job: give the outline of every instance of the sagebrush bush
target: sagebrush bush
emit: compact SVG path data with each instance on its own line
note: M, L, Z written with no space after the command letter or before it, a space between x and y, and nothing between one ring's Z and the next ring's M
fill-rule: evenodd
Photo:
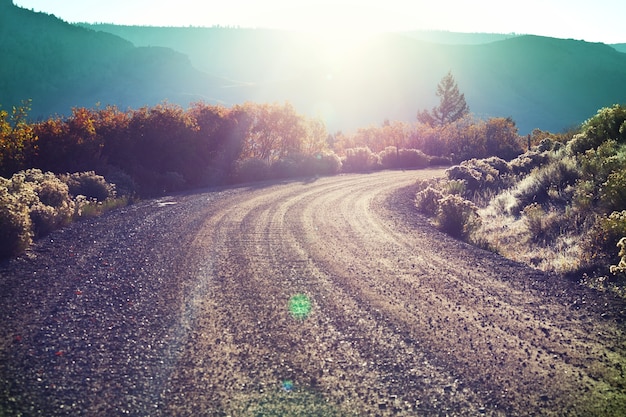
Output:
M553 161L543 166L536 168L529 174L522 178L511 190L511 194L515 198L515 202L507 207L509 214L517 215L522 209L532 203L545 204L549 201L558 199L563 203L570 200L574 191L573 187L576 183L579 177L579 173L576 168L575 161L570 158L565 158Z
M465 180L448 180L445 185L445 190L447 194L453 194L461 196L464 196L467 190L467 184Z
M342 159L343 164L342 169L345 172L360 172L378 169L380 163L378 155L374 154L368 147L362 147L358 148L345 149L346 156Z
M471 202L456 195L448 195L439 200L439 204L436 221L439 229L455 237L465 238L468 234L480 224L480 219L477 212L477 207Z
M32 234L32 225L27 206L17 198L17 196L11 194L8 189L9 181L0 177L0 258L2 258L16 255L24 251L31 244Z
M626 273L626 237L623 237L618 241L617 246L619 249L618 255L621 259L617 265L610 265L610 272L614 274L622 274Z
M380 161L382 167L387 169L400 168L423 168L429 165L429 157L421 151L416 149L401 149L398 151L396 147L392 146L386 148L378 154Z
M430 186L426 186L428 187L420 191L416 195L415 204L419 211L426 215L431 217L435 216L439 208L439 200L443 198L444 194L440 191Z
M452 160L450 157L436 156L430 156L429 163L430 166L448 166L452 165Z
M138 186L131 176L122 170L118 168L114 167L109 167L106 174L106 177L111 184L111 187L114 189L116 197L132 197L136 195L138 191Z
M37 172L39 170L28 170L27 173L36 175L27 175L27 179L33 179L32 186L40 200L29 207L29 211L32 222L32 226L35 237L43 236L56 229L66 224L70 221L75 209L75 204L70 196L68 186L53 174Z
M333 175L338 173L341 171L342 165L341 158L331 151L327 152L319 152L314 155L306 156L302 164L302 173L299 175Z
M94 199L101 202L116 196L115 187L111 184L109 184L103 176L97 174L93 171L89 171L87 172L75 173L63 175L59 178L67 184L70 194L75 197L79 195L83 195L89 199Z
M0 257L13 256L25 250L30 244L33 238L41 237L69 223L73 218L81 216L81 212L92 203L83 195L72 198L67 184L54 174L36 169L30 169L15 174L9 179L0 178ZM87 178L92 177L93 172L84 174L70 175L63 177ZM110 199L117 207L129 200L121 201Z
M239 182L247 182L264 180L269 178L270 168L267 162L263 160L255 158L251 158L238 163L236 169L235 179Z
M521 155L511 161L509 164L513 173L517 175L525 175L531 172L532 170L545 164L552 159L550 152L541 152L531 151Z
M480 172L469 165L465 165L456 165L450 168L445 171L446 175L449 180L457 180L464 181L468 190L475 191L479 189L481 185L481 180L482 176Z

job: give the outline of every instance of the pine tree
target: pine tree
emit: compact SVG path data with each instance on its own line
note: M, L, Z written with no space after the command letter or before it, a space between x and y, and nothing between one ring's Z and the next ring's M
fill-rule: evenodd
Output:
M436 95L440 98L440 104L430 111L424 110L417 113L417 119L421 122L433 126L442 126L454 122L469 113L469 108L464 98L464 94L460 93L451 71L438 83Z

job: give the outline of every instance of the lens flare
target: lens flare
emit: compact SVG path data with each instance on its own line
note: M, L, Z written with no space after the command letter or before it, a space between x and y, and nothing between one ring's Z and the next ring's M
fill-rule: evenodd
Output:
M311 302L308 296L304 294L296 294L290 298L288 308L290 313L293 317L297 319L302 320L306 319L309 315L311 311Z

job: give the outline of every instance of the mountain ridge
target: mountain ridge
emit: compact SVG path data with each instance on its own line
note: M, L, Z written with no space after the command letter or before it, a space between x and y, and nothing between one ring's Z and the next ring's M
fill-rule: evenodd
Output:
M399 32L379 35L359 44L344 44L338 39L318 40L305 34L275 30L227 28L171 28L104 25L71 25L50 15L31 12L13 5L0 19L0 50L12 63L0 67L0 102L5 108L27 98L33 98L33 112L36 117L68 113L72 106L93 106L98 103L132 107L155 104L164 100L184 105L200 100L229 106L246 101L269 102L291 101L299 112L324 119L330 131L351 130L388 119L414 122L417 111L437 105L436 84L448 71L452 72L472 111L478 117L513 117L523 135L535 129L561 131L581 123L601 107L626 102L626 54L618 52L616 46L528 35L513 36L488 42L469 44L435 44ZM18 48L9 41L14 38L25 39ZM18 16L21 24L9 23Z

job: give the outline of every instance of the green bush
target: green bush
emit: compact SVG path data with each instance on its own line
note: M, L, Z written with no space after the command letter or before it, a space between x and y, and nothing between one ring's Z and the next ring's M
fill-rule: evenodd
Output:
M597 148L604 142L608 140L614 140L620 143L626 142L626 108L618 105L611 106L600 109L596 114L584 123L579 134L575 135L568 145L570 151L575 154L579 154L591 149Z
M439 200L443 198L443 193L440 191L430 186L421 191L416 194L415 204L419 211L424 214L431 217L435 216L437 214L439 207Z
M614 264L618 262L615 252L615 248L620 239L626 235L626 210L621 211L615 211L610 214L597 217L593 225L586 235L582 244L584 256L584 263L592 266Z
M602 206L608 211L622 210L626 208L626 169L622 169L609 175L607 181L602 186L599 195Z
M595 149L588 150L583 153L576 156L577 163L581 171L581 175L586 179L590 179L598 185L605 181L611 173L625 166L626 166L626 146L618 144L615 140L607 140Z
M439 229L455 237L465 238L473 230L480 224L480 219L477 213L477 207L471 202L456 195L448 195L439 200L439 206L436 219Z

